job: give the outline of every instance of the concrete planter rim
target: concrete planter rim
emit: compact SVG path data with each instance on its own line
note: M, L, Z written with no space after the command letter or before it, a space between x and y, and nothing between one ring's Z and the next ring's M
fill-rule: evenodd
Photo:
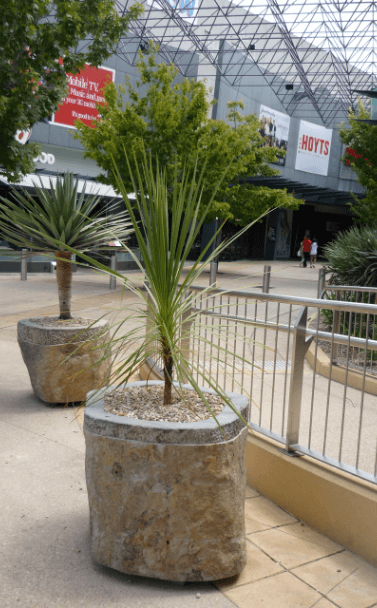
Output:
M137 419L110 413L104 411L104 395L117 387L112 386L98 391L90 391L87 395L87 401L96 399L85 408L84 423L84 431L105 437L111 437L126 440L133 440L154 443L183 444L220 443L228 441L238 436L241 431L247 427L227 404L217 418L226 435L226 439L212 416L206 420L191 422L169 422ZM248 421L248 399L245 395L229 392L225 392L231 399L235 407L242 415L244 419ZM127 384L128 387L162 385L163 381L138 381ZM202 388L203 393L216 394L214 389ZM191 385L183 385L185 389L194 390Z
M100 335L102 331L108 329L109 321L105 319L97 320L87 319L94 322L91 326L78 325L62 325L58 326L44 325L33 322L37 319L42 319L43 315L19 320L17 324L18 339L37 344L61 344L85 342L85 341Z
M105 320L96 321L89 319L94 324L90 327L81 325L61 326L40 325L34 321L43 317L35 317L20 320L17 325L17 338L23 359L28 371L34 394L44 402L54 404L84 401L88 390L103 386L109 374L109 363L100 361L100 357L105 351L109 337L109 322ZM102 349L99 354L97 348Z

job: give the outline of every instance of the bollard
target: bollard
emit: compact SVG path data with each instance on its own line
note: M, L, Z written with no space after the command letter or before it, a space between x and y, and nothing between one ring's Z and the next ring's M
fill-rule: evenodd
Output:
M26 249L22 249L21 262L21 280L27 280L27 254L28 250Z
M269 293L270 285L270 280L271 266L269 265L265 265L264 268L263 281L262 292L265 293Z
M319 271L318 282L317 294L317 298L320 299L321 297L322 291L325 289L326 285L326 273L324 269L320 267Z
M209 285L216 285L217 266L217 262L210 262L210 274Z
M110 275L110 283L109 288L112 290L116 288L116 277L112 275ZM116 256L114 255L115 256L111 256L111 260L110 265L111 270L116 271L116 265L117 267L116 260Z

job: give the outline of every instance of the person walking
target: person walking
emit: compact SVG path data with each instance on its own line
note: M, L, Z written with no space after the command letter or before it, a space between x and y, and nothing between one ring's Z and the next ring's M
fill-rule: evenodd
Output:
M315 263L317 262L318 244L316 237L314 237L313 240L310 251L310 267L316 268L315 267Z
M309 260L312 242L308 236L305 236L305 237L302 243L302 248L304 256L304 260L303 267L305 268L307 267L307 263Z
M303 245L303 241L301 241L300 244L297 254L298 257L300 257L300 266L304 266L304 260Z

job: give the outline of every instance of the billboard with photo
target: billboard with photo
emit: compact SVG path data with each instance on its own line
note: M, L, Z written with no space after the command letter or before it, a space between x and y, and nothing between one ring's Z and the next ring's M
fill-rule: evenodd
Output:
M315 174L327 176L330 155L330 151L332 136L332 129L328 129L319 125L304 121L300 121L298 146L296 158L295 169Z
M68 96L64 98L57 111L53 116L51 122L57 125L74 128L74 122L80 119L87 125L92 126L91 119L98 117L98 111L95 104L105 102L102 95L104 86L110 82L114 82L115 78L115 70L105 67L94 68L86 64L84 69L79 72L75 75L67 74L69 89Z
M275 147L287 151L290 121L290 117L287 115L265 106L261 105L259 118L262 126L260 132L264 138L266 147ZM277 165L278 163L281 167L285 165L285 157L278 159Z

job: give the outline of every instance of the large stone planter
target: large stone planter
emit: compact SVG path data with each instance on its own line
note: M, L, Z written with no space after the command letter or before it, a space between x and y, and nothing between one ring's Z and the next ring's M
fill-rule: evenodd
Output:
M95 325L82 332L83 326L73 326L61 327L45 326L35 323L33 319L24 319L18 322L18 342L20 346L23 359L27 367L34 392L37 397L48 403L81 402L85 400L87 392L101 387L109 372L109 361L91 368L100 358L104 351L102 347L92 350L94 346L109 340L109 333L103 331L108 322L103 320L97 321ZM99 336L91 345L79 344L86 340L94 338ZM64 360L70 355L69 360Z
M218 417L227 437L226 441L213 419L192 423L169 423L134 419L104 412L104 400L100 399L85 409L84 429L86 444L86 475L90 513L90 527L93 558L100 563L125 573L176 581L216 580L239 574L246 563L244 504L246 480L245 456L247 429L228 406ZM246 397L229 393L236 408L247 418L248 401ZM128 386L145 385L145 382L135 382Z

